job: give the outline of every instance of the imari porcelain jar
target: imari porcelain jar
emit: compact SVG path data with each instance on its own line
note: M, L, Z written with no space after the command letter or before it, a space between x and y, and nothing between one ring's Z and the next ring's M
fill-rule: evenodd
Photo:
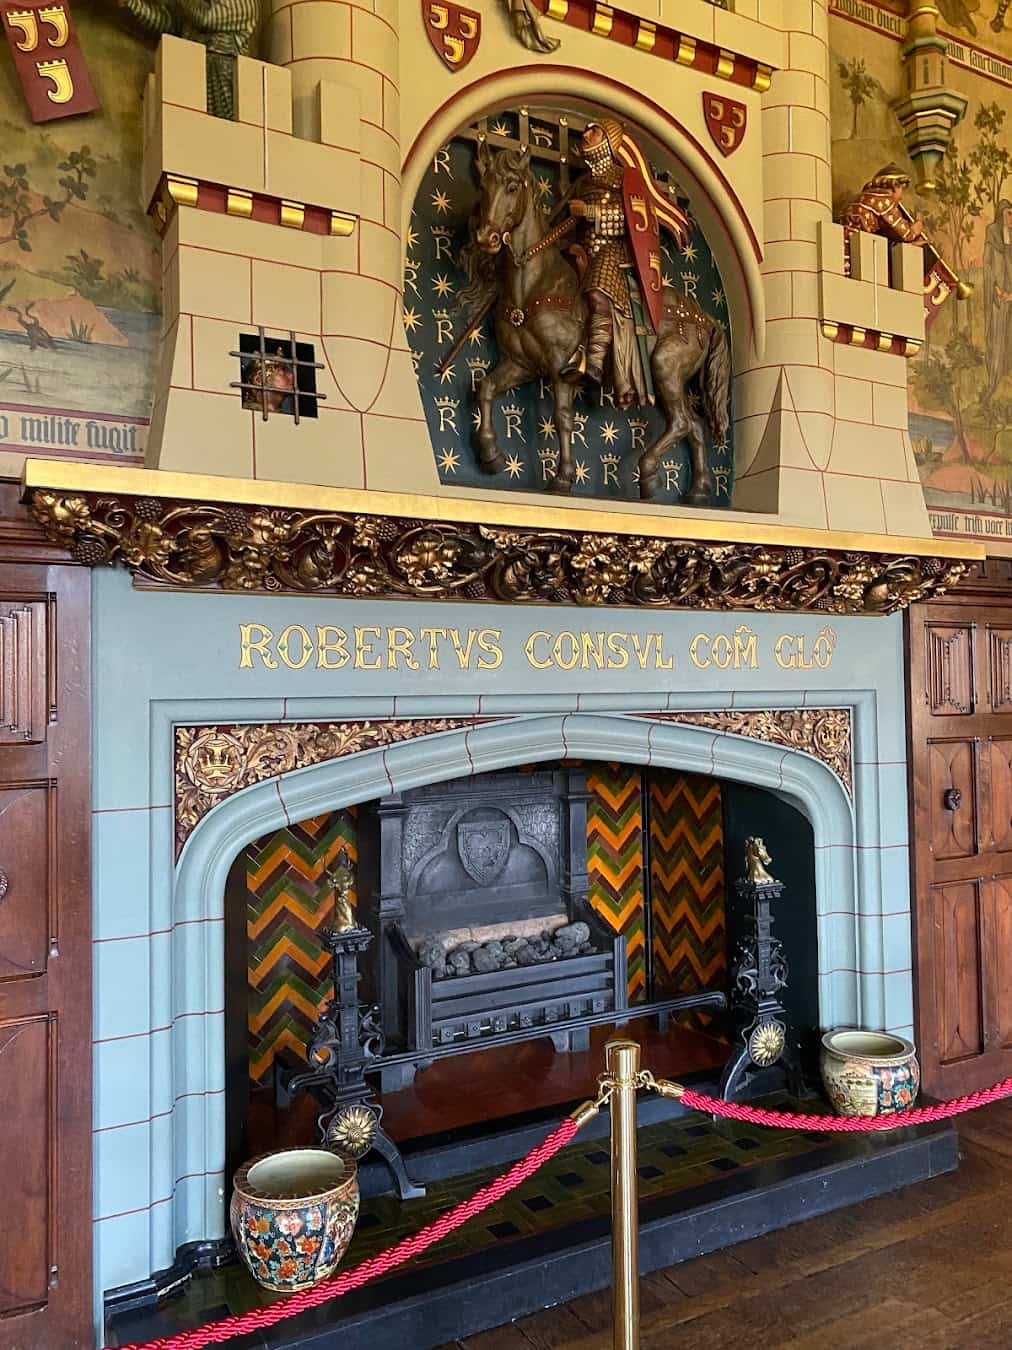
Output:
M914 1104L920 1085L920 1073L914 1045L908 1039L889 1033L854 1030L836 1030L823 1035L820 1063L822 1078L828 1097L839 1115L875 1117L903 1112Z
M247 1163L236 1173L230 1211L231 1227L238 1248L252 1276L267 1289L287 1293L307 1288L332 1274L350 1243L360 1206L356 1162L323 1148L293 1148L268 1154Z

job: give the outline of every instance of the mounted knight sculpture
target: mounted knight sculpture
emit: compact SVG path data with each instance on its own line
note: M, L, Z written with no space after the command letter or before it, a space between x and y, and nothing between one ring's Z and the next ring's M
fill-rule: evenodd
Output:
M461 257L470 282L460 299L474 314L470 333L489 310L494 310L498 362L480 384L478 442L481 468L494 475L506 465L491 416L496 397L539 378L552 386L560 455L550 489L570 493L576 477L572 449L574 393L585 382L606 392L621 409L658 401L665 415L665 428L638 460L640 496L654 495L662 455L685 438L691 451L692 482L683 500L698 505L710 500L715 486L705 450L707 429L717 445L727 441L730 362L725 331L694 300L664 283L660 228L669 231L679 251L688 244L692 225L671 192L656 182L640 148L617 121L590 122L578 142L587 172L578 179L550 220L541 209L531 173L529 148L492 152L481 138L476 163L481 196L472 218L470 240ZM698 377L700 399L690 398L688 384Z

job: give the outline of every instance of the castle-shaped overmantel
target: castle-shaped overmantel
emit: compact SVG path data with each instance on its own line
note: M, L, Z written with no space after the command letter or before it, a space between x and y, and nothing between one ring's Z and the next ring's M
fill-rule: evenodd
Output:
M208 115L204 47L167 35L161 42L145 95L143 199L162 231L163 315L160 364L147 455L148 467L345 487L373 486L431 492L437 481L401 313L400 160L394 119L397 53L389 54L391 93L376 100L353 79L357 63L337 60L307 74L305 54L327 44L310 33L307 43L281 52L294 68L242 58L236 61L237 120ZM266 411L238 386L250 377L251 362L236 353L291 348L313 371L313 397L287 401ZM375 65L380 56L359 42L360 60ZM388 128L376 109L389 104ZM403 454L413 441L422 453ZM308 18L300 13L296 37Z

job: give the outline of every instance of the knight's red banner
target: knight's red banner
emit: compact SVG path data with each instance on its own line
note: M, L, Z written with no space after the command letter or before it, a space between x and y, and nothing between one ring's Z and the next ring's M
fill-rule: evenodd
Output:
M37 123L95 111L99 106L72 21L67 0L56 3L25 3L21 0L0 0L3 29L14 58L14 64L32 120Z
M629 240L640 286L655 334L659 331L663 315L663 272L658 223L651 196L642 172L638 168L627 167L623 176L623 200Z

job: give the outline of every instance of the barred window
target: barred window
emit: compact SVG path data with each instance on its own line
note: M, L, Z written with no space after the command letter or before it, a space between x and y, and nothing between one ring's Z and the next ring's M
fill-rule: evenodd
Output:
M318 417L318 402L326 398L316 388L316 371L324 368L322 363L314 361L315 352L313 344L297 341L293 331L286 338L268 337L260 326L255 334L242 333L239 337L239 350L229 353L240 361L240 380L230 382L230 387L241 389L242 407L260 411L265 422L271 414L293 416L296 423L303 417Z

